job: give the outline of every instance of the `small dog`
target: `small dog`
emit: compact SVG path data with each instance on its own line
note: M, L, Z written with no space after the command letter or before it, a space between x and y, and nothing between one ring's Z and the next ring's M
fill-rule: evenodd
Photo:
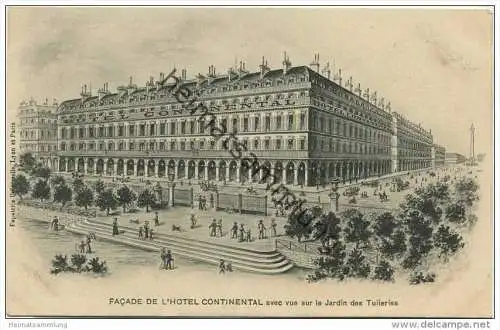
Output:
M172 225L172 231L176 231L180 232L182 231L180 226L174 225Z

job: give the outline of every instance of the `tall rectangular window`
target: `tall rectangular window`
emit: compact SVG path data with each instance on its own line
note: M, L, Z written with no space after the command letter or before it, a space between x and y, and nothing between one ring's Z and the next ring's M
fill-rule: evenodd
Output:
M160 126L160 135L165 135L165 123L161 123Z

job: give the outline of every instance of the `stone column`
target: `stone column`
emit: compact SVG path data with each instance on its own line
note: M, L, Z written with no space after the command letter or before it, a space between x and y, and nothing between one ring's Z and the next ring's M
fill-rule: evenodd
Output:
M225 180L228 181L229 181L229 175L230 171L229 164L230 163L226 164L226 173Z
M238 183L240 183L240 169L241 165L239 164L237 164L236 181Z
M105 161L104 159L103 174L106 175L107 175L107 170L108 162L107 158Z
M197 181L199 177L199 173L198 162L195 161L195 178Z
M252 183L252 168L251 166L248 170L248 182L251 183Z
M214 180L219 181L219 165L216 165L215 169L216 167L216 179Z
M178 163L176 163L174 169L174 174L175 172L174 176L175 174L175 179L178 179Z
M286 176L287 170L286 166L287 168L286 163L283 167L282 172L282 184L286 184Z
M154 177L158 177L159 167L159 161L156 161L155 164L155 170Z
M133 159L135 160L133 160L134 164L134 171L133 176L137 177L138 175L138 160Z
M96 175L97 173L97 161L98 160L94 159L93 168L93 174ZM67 163L66 166L67 168Z
M306 162L305 164L305 168L304 169L305 173L304 182L305 180L304 185L304 186L308 186L309 180L308 164Z
M118 159L114 159L114 170L113 175L116 176L118 175Z
M204 172L204 180L208 180L208 162L205 163Z
M84 174L87 174L88 170L88 160L84 158Z
M298 185L298 166L295 166L294 169L294 185Z

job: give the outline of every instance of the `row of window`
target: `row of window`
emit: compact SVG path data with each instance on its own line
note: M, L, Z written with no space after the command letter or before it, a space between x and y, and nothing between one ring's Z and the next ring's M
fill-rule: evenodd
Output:
M389 145L391 141L391 136L386 134L382 134L370 128L360 127L342 119L334 119L332 118L328 119L323 116L318 116L314 113L311 119L311 129L318 132L331 134L345 137L363 139L370 142L376 142L382 144Z
M61 139L68 139L102 137L164 136L167 135L210 133L211 123L202 119L198 121L185 121L155 124L157 123L144 123L136 125L129 125L127 131L125 126L122 124L116 127L112 126L106 127L102 126L97 128L93 126L86 128L82 127L78 128L74 127L66 128L61 128ZM226 127L228 132L236 130L244 132L268 132L272 130L293 130L296 122L293 114L276 116L273 124L270 114L265 116L263 122L260 117L243 118L242 120L238 118L233 118L228 125L228 119L224 118L219 120L219 124L213 125L216 127ZM299 121L298 130L304 130L306 126L306 121L305 114L300 114Z
M118 151L135 150L144 151L149 150L153 151L196 150L221 150L224 148L222 140L217 143L216 141L191 141L149 142L128 142L130 143L120 142L99 143L93 142L76 144L72 142L69 146L69 151L84 150L91 151L95 150L102 151ZM268 139L262 140L256 139L251 142L247 138L240 142L249 150L306 150L306 139L299 140L289 139L278 139L272 140ZM67 144L63 141L60 145L60 151L67 151ZM233 141L231 146L227 146L229 150L237 148Z
M344 153L367 154L390 155L390 147L384 147L369 145L362 143L354 142L356 143L351 142L347 143L347 142L334 141L333 139L326 141L313 136L311 139L311 150L323 151L328 152Z
M52 130L44 130L40 129L39 131L40 135L40 138L48 138L46 139L52 138L56 139L56 131ZM21 138L29 138L33 139L38 137L36 133L36 129L32 129L34 130L22 130L20 133Z

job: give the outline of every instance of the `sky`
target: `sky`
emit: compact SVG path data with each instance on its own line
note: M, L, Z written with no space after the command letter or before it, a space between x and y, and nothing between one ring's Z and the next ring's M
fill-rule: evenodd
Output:
M137 85L144 85L151 75L158 79L160 72L169 73L174 66L178 69L186 68L188 77L207 72L210 65L215 65L217 73L223 73L237 61L244 61L248 70L257 71L263 55L271 68L281 68L285 50L293 65L309 65L317 52L322 66L327 62L341 68L344 79L352 75L354 85L361 84L362 89L368 88L391 102L392 108L433 133L435 142L444 146L449 152L469 153L469 128L473 122L476 129L476 152L492 153L493 129L493 71L492 13L486 10L327 8L102 8L9 7L7 25L7 103L9 120L20 102L31 97L37 100L78 98L83 84L91 85L94 93L107 81L112 92L117 86L127 84L131 75Z

